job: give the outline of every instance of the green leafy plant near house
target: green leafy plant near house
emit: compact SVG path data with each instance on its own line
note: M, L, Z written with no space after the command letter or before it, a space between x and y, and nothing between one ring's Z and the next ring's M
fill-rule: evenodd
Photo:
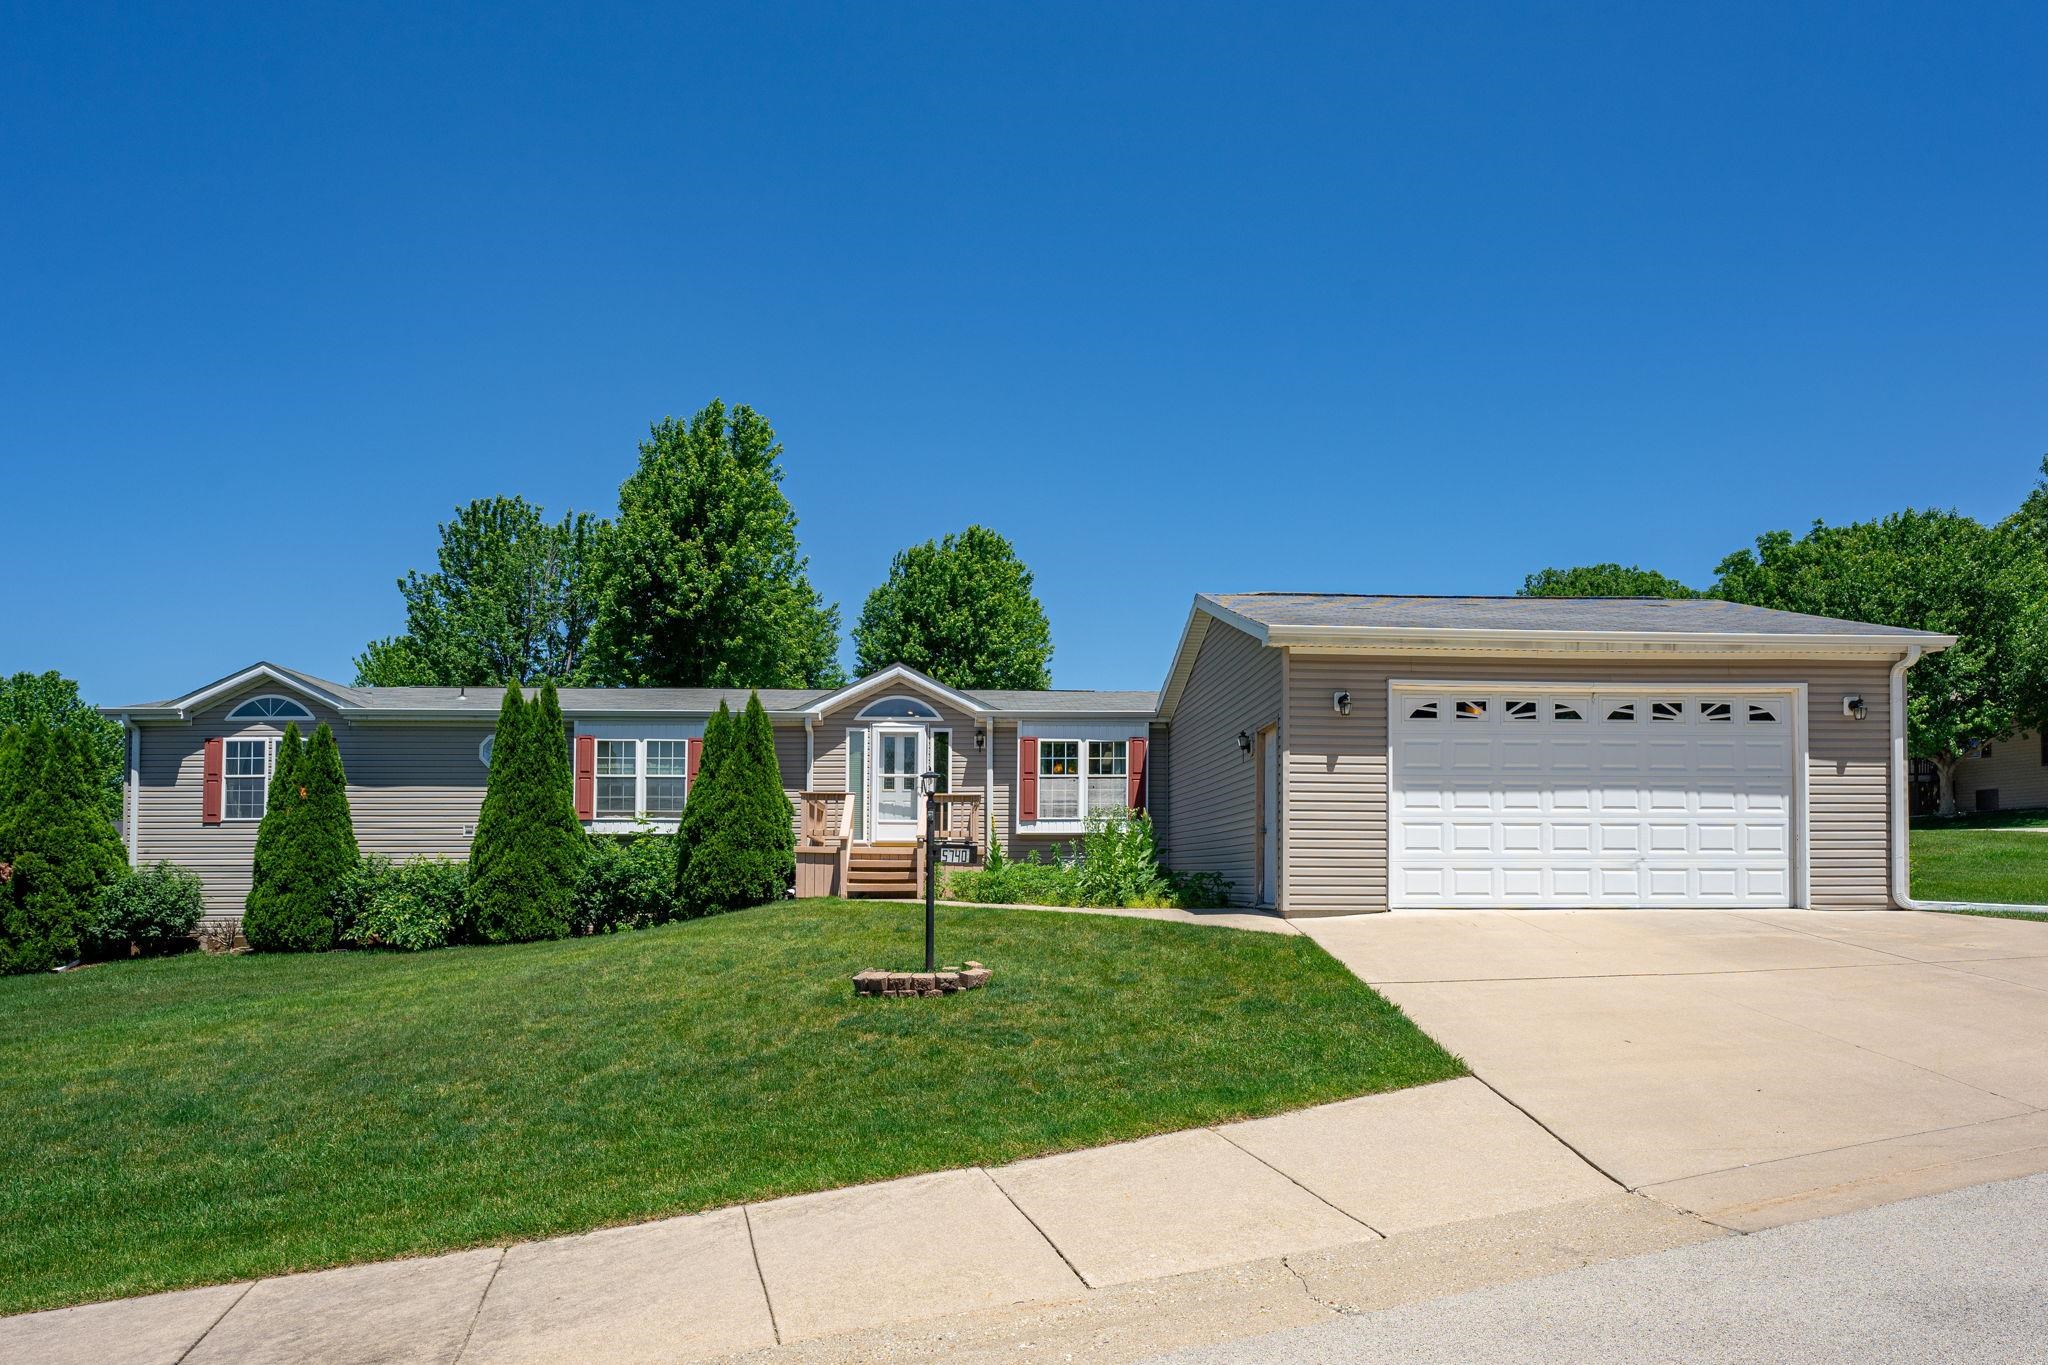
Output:
M360 858L347 797L344 767L331 728L323 722L316 728L311 743L301 746L295 725L288 725L279 747L253 864L252 886L245 905L243 931L253 949L260 951L318 951L333 947L337 937L333 892L355 870Z
M125 853L107 812L85 742L71 732L39 720L0 729L0 859L6 880L0 882L0 974L47 971L78 956L81 933L100 896L127 874Z
M723 703L707 724L695 787L691 791L680 826L677 859L677 899L684 913L691 916L723 912L780 899L794 878L794 833L789 800L782 786L771 721L755 692L742 713L734 717Z
M641 834L621 836L592 837L592 855L575 897L574 930L579 936L648 928L676 918L676 839L666 835Z
M490 774L472 848L466 895L468 915L475 938L485 944L563 938L570 932L576 890L589 857L588 840L576 815L565 728L551 681L533 701L524 700L517 684L508 685L493 742Z
M203 882L195 872L173 863L159 862L122 877L103 890L84 919L81 934L82 946L94 956L107 957L158 953L186 944L192 937L204 912Z
M983 868L954 871L948 878L945 891L950 898L981 903L1126 908L1210 908L1229 904L1232 883L1212 872L1175 873L1160 865L1154 827L1148 814L1141 811L1125 816L1093 815L1078 848L1069 844L1049 861L1034 853L1021 861L1010 861L996 845Z
M420 858L397 864L366 858L356 877L368 890L342 937L344 942L357 947L418 951L449 946L467 938L467 864L438 858Z

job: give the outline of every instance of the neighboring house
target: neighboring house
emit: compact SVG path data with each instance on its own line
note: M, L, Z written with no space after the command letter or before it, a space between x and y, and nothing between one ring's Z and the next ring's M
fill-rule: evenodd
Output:
M1958 809L1978 813L2008 810L2048 808L2048 734L2025 732L2007 740L1984 744L1976 755L1961 760L1953 783Z
M1075 840L1091 811L1148 808L1171 866L1223 874L1240 900L1302 917L1424 906L1712 906L1877 908L1902 899L1906 802L1902 693L1905 668L1952 637L1704 601L1231 594L1197 596L1162 692L957 692L900 665L832 691L763 691L798 832L806 845L846 844L833 890L903 893L922 825L915 776L930 764L943 773L946 827L982 857L993 843L1014 856ZM483 795L498 689L351 688L262 663L171 701L108 709L130 732L127 828L135 861L178 860L206 879L210 914L239 914L274 741L288 718L335 727L362 848L395 856L464 856ZM560 694L573 746L577 808L593 831L672 827L686 797L705 718L719 703L744 704L740 689L564 689Z

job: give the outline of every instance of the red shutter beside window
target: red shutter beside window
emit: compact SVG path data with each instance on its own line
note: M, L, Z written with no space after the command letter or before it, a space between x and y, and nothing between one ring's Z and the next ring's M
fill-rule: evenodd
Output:
M1036 737L1024 736L1019 739L1019 822L1028 823L1037 821L1038 801L1038 762L1037 749L1038 741Z
M587 821L594 818L595 766L595 750L596 740L594 736L578 735L574 742L574 778L576 814L579 820Z
M1128 783L1127 804L1132 810L1143 810L1146 803L1146 765L1148 742L1146 738L1132 737L1127 744L1127 779Z
M203 753L202 822L207 825L222 824L224 801L224 738L205 739Z
M700 767L703 743L702 738L689 738L686 745L686 782L685 797L694 788Z

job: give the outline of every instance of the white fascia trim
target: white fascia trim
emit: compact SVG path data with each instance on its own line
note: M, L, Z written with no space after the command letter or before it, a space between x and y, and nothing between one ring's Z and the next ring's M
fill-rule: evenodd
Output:
M803 714L821 717L830 710L881 688L907 683L935 694L960 709L976 715L990 715L990 708L973 698L934 680L899 662L826 695L804 709Z
M495 725L499 715L497 707L487 710L428 709L382 710L366 708L351 711L348 716L352 724L399 723L414 721L444 722L461 720ZM705 721L712 714L711 710L650 709L618 710L564 709L564 720L595 722L610 720L631 721ZM807 712L770 711L765 712L773 723L793 725L805 721Z
M255 679L264 678L339 711L354 713L357 709L354 705L310 685L267 663L259 663L161 707L151 708L131 708L128 715L186 719L193 710L215 697L238 688Z
M1393 690L1462 691L1527 691L1539 693L1668 693L1675 692L1715 694L1794 693L1807 685L1799 682L1767 682L1691 681L1676 677L1670 679L1609 681L1562 680L1506 681L1465 679L1443 680L1397 678L1389 680Z
M1477 647L1521 652L1547 650L1606 650L1703 649L1768 653L1788 653L1809 651L1895 654L1906 648L1929 652L1954 645L1957 637L1930 633L1908 639L1884 636L1715 632L1579 631L1503 629L1426 629L1383 627L1295 627L1277 627L1267 633L1265 643L1299 649L1370 650L1397 648L1467 650Z
M1206 594L1196 594L1178 644L1172 658L1167 676L1159 690L1159 701L1153 714L1160 720L1169 720L1183 692L1206 634L1208 619L1220 621L1247 634L1263 645L1271 643L1265 626L1225 607Z

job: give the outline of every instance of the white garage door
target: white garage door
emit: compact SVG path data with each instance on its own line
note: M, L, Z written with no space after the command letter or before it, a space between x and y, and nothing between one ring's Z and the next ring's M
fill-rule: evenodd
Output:
M1391 904L1395 906L1789 906L1793 904L1794 692L1535 690L1397 687L1392 694Z

